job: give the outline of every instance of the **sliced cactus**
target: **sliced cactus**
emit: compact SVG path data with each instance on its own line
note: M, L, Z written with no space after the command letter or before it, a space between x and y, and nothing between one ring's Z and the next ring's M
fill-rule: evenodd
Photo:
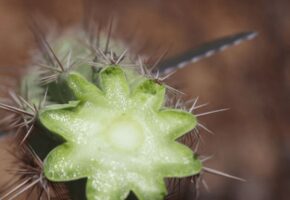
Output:
M139 199L163 199L167 193L164 181L164 177L183 177L195 175L201 171L201 162L194 155L190 149L174 141L195 127L197 122L193 114L183 111L164 107L165 87L148 79L137 81L139 85L130 84L127 80L128 76L120 66L107 66L98 73L99 88L77 73L70 73L65 79L77 100L68 104L50 106L40 111L39 120L48 130L64 138L66 142L49 153L44 163L45 176L51 181L67 181L88 177L87 188L87 198L99 200L124 199L128 195L129 191L133 191Z
M47 53L32 69L23 80L22 94L19 98L21 113L29 115L23 119L28 128L21 137L21 145L30 144L37 154L43 158L43 179L52 182L67 182L87 178L86 187L86 198L90 200L125 200L131 191L140 200L164 199L168 193L165 182L165 178L179 178L197 175L202 169L201 162L190 148L176 141L196 127L197 123L195 116L190 112L165 106L168 99L165 85L151 76L146 70L137 66L128 68L127 64L138 65L129 60L124 51L110 49L109 53L98 47L88 48L77 40L78 35L71 35L57 40L50 48L46 42ZM39 137L50 137L43 143L49 143L53 140L62 141L60 145L41 146Z
M49 44L41 34L36 38L40 41L42 53L37 55L28 73L23 77L20 91L20 95L11 94L14 105L0 104L0 108L10 111L12 115L7 117L6 122L12 123L11 132L16 134L22 152L28 152L27 161L21 158L21 172L25 172L15 186L2 195L0 199L14 199L24 192L37 186L41 190L39 198L75 199L102 200L126 200L131 192L140 200L160 200L166 198L168 191L166 184L168 178L183 178L198 175L204 168L212 173L215 171L203 167L202 162L193 150L180 141L199 125L196 116L192 112L196 101L191 109L181 109L180 103L176 108L170 104L172 95L168 94L169 87L153 72L147 69L144 63L135 56L131 57L122 43L114 40L109 40L101 34L100 40L91 39L82 31L77 31L72 34L65 34ZM204 48L189 56L203 56L207 53L232 44L238 41L252 37L254 33L244 33L212 43L211 48ZM172 63L180 69L179 59L167 62L161 62L160 73L166 73L173 70ZM63 195L56 186L61 183L66 184L61 186L70 190L70 195ZM85 180L85 198L81 194L82 182L76 180Z

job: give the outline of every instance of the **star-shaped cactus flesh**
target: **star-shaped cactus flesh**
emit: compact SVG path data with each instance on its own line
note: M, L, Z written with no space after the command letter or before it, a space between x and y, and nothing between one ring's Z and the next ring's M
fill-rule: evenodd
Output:
M44 162L44 174L49 180L57 182L71 181L87 177L86 194L88 200L125 200L131 190L139 200L157 200L162 199L167 195L164 179L168 177L186 177L199 173L202 167L201 163L190 149L176 140L193 129L196 125L196 119L193 114L185 111L164 107L166 86L136 74L134 81L132 74L118 66L108 66L98 73L96 83L91 83L78 73L70 72L66 77L66 83L75 97L73 101L63 104L51 105L40 111L39 118L42 125L51 132L63 138L65 142L54 149L48 154Z

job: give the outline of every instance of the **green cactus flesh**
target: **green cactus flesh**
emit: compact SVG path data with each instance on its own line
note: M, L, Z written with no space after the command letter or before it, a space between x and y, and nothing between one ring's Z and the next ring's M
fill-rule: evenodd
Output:
M68 72L62 78L75 99L64 104L52 104L40 110L38 115L40 123L48 130L64 139L64 143L58 146L49 153L44 162L44 174L50 181L57 182L71 181L87 177L86 194L88 200L125 200L131 190L139 200L153 200L162 199L167 195L164 179L171 177L181 178L198 174L202 168L201 162L196 157L191 149L176 141L180 137L195 128L197 122L194 115L185 111L165 107L165 86L118 65L108 65L95 75L97 81L93 83L78 72Z

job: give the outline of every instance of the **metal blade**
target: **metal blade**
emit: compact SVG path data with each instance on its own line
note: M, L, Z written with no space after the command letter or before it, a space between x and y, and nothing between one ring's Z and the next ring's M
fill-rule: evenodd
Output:
M201 59L209 57L221 51L223 51L232 46L234 46L240 44L241 42L250 40L256 37L257 33L255 32L242 32L244 33L240 33L228 36L221 38L215 40L204 44L197 48L195 48L177 56L164 61L159 64L157 69L161 73L166 73L166 74L178 69L184 68L186 65L200 61Z

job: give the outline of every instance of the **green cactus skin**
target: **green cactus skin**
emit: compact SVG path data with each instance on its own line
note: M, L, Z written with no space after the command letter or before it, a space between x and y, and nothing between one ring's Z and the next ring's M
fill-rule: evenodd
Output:
M163 199L167 193L164 181L164 177L183 177L195 175L201 171L202 167L201 163L189 148L175 141L196 126L196 120L193 114L183 111L164 107L165 87L153 81L140 76L136 87L127 80L130 76L119 65L114 66L108 66L101 70L98 75L99 85L95 85L87 80L80 74L73 72L69 73L65 78L66 83L77 100L66 104L52 105L40 111L39 120L49 131L62 137L66 142L52 150L45 159L44 166L44 174L50 181L69 181L87 177L86 191L87 200L124 200L132 190L140 200Z

